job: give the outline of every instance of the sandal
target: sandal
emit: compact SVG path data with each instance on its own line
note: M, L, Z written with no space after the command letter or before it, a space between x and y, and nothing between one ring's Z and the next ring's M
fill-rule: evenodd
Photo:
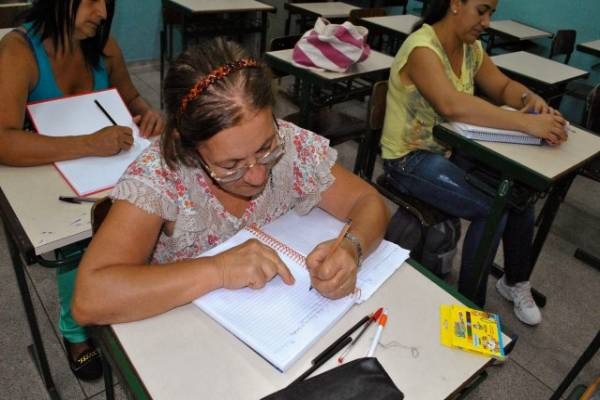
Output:
M84 343L88 344L89 348L80 353L74 361L71 355L71 348L72 344L64 338L63 339L70 368L76 377L84 381L96 380L102 376L102 366L101 355L89 339Z

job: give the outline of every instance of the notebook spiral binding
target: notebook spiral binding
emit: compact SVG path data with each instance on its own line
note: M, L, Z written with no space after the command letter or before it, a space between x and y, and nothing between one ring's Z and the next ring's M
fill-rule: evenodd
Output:
M277 251L284 254L291 259L297 263L307 268L306 263L306 257L294 249L288 246L272 236L267 233L263 231L256 225L251 225L246 227L247 230L255 236L262 242Z

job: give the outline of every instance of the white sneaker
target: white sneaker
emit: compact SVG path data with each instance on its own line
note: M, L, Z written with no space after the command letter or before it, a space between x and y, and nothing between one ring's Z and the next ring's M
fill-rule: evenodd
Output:
M525 281L517 283L512 287L507 284L504 275L502 278L497 281L496 286L497 291L506 299L514 303L514 311L519 320L529 325L538 325L542 320L541 312L533 299L531 292L531 285L529 281Z

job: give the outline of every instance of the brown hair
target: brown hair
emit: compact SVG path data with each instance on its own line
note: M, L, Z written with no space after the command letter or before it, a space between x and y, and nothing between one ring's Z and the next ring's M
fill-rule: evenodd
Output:
M262 63L246 63L239 68L233 68L217 79L208 79L210 83L203 86L203 90L194 97L189 94L198 86L198 82L206 82L209 77L227 65L237 65L242 60L250 59L249 54L239 44L220 38L203 43L184 52L173 62L167 73L164 83L164 96L167 118L167 127L161 139L161 149L162 155L169 168L175 169L177 164L195 167L199 165L198 144L223 130L239 124L246 112L255 112L274 105L274 99L270 75L267 68Z

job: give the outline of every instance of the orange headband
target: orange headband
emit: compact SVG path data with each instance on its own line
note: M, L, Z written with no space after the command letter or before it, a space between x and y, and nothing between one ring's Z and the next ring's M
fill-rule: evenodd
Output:
M179 111L180 117L185 111L189 102L193 100L197 97L209 86L217 80L221 80L230 74L244 68L257 67L258 65L257 61L254 58L251 57L243 59L237 61L225 64L213 70L205 77L197 81L187 94L182 98Z

